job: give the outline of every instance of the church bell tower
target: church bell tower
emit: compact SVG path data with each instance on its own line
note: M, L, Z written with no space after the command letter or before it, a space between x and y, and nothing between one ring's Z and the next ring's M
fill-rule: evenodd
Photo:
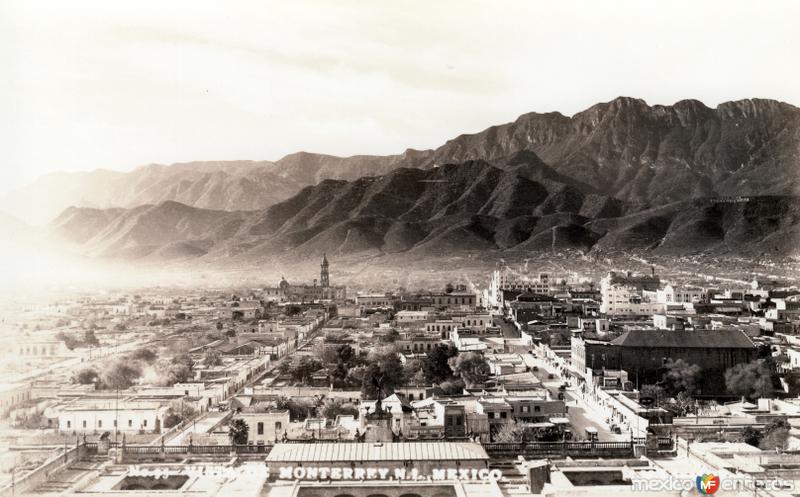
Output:
M321 264L320 283L322 287L330 287L329 280L329 264L325 254L324 255Z

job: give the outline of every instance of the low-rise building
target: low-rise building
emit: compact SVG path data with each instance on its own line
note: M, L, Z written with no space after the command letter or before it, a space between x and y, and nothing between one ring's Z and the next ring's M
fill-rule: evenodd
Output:
M248 436L247 443L251 445L257 445L270 444L283 439L290 422L290 414L288 409L276 409L266 404L258 404L245 408L234 417L244 420L248 427Z

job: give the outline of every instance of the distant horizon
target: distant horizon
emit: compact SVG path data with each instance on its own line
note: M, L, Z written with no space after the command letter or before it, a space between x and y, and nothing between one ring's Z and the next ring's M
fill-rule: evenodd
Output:
M365 4L354 1L247 2L237 7L204 0L117 2L78 0L71 2L3 2L0 6L0 60L5 76L0 79L0 147L3 151L0 184L11 190L54 171L130 170L142 164L167 164L215 158L278 158L301 150L338 156L397 154L408 148L424 150L437 147L450 137L512 120L523 111L574 113L622 94L666 104L689 97L713 106L726 101L757 97L800 103L800 66L791 62L790 48L800 44L794 20L800 17L800 3L785 0L760 4L746 1L650 2L628 0L606 3L583 0L568 3L512 1L500 8L480 0Z
M418 148L411 146L399 151L382 154L365 154L357 153L349 155L339 155L322 151L300 150L288 153L277 159L226 158L180 160L172 162L152 162L130 166L108 167L98 167L90 169L66 170L55 170L47 172L26 183L0 190L0 195L6 194L19 188L23 188L46 177L64 174L70 175L100 172L127 174L142 168L155 166L168 167L182 165L208 163L276 163L290 156L303 153L341 158L346 158L362 156L387 156L400 155L410 150L422 152L436 149L448 140L464 135L472 135L481 133L492 127L505 125L513 122L520 117L531 113L542 114L554 113L571 118L587 110L596 105L609 103L619 99L643 100L649 107L673 107L680 102L689 101L696 101L713 110L718 109L720 105L750 100L757 100L772 101L798 108L798 105L782 100L765 97L747 97L719 102L712 106L701 100L693 98L682 98L670 104L652 103L641 97L621 95L611 99L599 101L583 109L571 114L566 114L558 110L547 111L531 110L520 113L514 120L488 125L476 131L465 132L444 139L436 148ZM0 209L4 214L10 214Z

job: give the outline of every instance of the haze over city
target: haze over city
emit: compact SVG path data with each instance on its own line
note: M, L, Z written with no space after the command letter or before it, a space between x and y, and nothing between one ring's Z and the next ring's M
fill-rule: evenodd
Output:
M0 162L0 497L498 497L717 496L797 497L800 486L800 80L797 2L689 1L461 2L57 2L0 0Z

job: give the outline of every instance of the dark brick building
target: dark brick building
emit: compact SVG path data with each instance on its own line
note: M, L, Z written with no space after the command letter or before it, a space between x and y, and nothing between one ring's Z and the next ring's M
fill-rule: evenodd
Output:
M572 341L572 361L581 371L588 367L594 370L607 369L620 369L628 372L629 378L635 384L655 383L660 379L669 360L682 360L699 366L703 369L701 390L704 395L720 395L725 393L723 377L725 370L737 364L750 362L756 358L757 352L751 340L741 330L661 330L633 329L610 341L590 340L575 336Z

